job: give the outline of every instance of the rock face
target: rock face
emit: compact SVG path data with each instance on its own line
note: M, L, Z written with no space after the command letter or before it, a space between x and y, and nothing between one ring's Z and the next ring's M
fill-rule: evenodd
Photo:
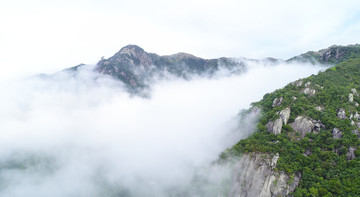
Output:
M288 120L289 120L290 115L291 111L290 108L285 108L285 109L281 111L279 115L280 115L280 117L283 121L284 125L286 125Z
M346 113L344 109L339 109L337 113L337 116L342 119L346 119L347 117L346 118Z
M299 132L301 136L301 138L305 137L306 134L312 132L313 129L315 125L314 125L312 121L311 121L307 118L300 116L295 119L295 120L291 125L294 131Z
M233 179L231 190L228 197L258 197L287 196L296 189L300 182L302 176L300 172L296 173L293 180L289 182L290 178L286 173L281 171L279 172L275 172L274 169L276 166L279 155L277 154L273 156L266 154L258 153L249 155L247 154L242 156L241 160L236 164Z
M272 107L280 106L282 104L283 98L284 97L279 97L281 98L275 98L273 102Z
M288 120L290 116L291 111L290 108L286 108L280 112L279 113L279 119L275 120L275 122L271 121L270 121L265 125L269 133L274 133L276 135L281 133L282 125L284 124L286 125Z
M342 130L341 132L338 128L334 128L332 131L333 137L333 139L340 139L342 136Z
M351 104L354 100L353 101L354 97L353 94L349 93L348 99L349 98L348 100Z
M354 151L357 149L354 147L350 147L348 150L347 156L347 160L351 160L356 158L354 157L356 157Z
M316 90L308 87L307 87L301 91L303 92L303 93L311 96L316 94Z
M278 119L274 122L270 121L266 124L266 127L269 133L274 133L276 135L281 133L282 126L283 120L280 118Z
M352 89L351 90L352 94L355 94L353 95L358 96L357 90L354 88Z

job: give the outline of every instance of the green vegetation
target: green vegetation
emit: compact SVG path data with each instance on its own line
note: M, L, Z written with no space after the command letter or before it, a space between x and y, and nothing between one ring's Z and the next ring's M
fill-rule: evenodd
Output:
M237 156L250 152L279 153L280 157L277 164L277 170L281 170L287 172L291 177L295 172L302 171L302 178L299 187L294 191L294 196L360 196L360 142L359 138L354 131L359 129L355 124L359 122L357 118L350 119L351 115L355 115L360 109L356 103L360 103L360 96L352 92L354 88L359 91L360 83L360 58L349 60L339 64L334 67L304 79L302 85L290 84L283 88L265 95L261 101L251 104L255 107L261 107L262 116L256 128L256 132L246 139L240 141L221 155L222 159L232 156ZM291 125L298 116L302 116L314 120L319 120L326 126L317 133L312 132L307 134L304 138L300 138L300 134L294 131ZM281 134L276 135L268 132L266 125L270 120L272 121L279 118L278 112L288 107L291 107L291 114L287 125L283 125ZM334 140L332 132L333 128L338 128L342 133L342 137ZM346 158L350 147L355 148L355 159ZM344 109L348 118L342 119L337 116L338 109ZM309 88L317 92L313 95L303 93L305 88L307 82ZM272 107L274 99L284 97L281 105ZM354 94L353 98L353 102L349 102L349 93ZM312 152L305 156L304 152Z

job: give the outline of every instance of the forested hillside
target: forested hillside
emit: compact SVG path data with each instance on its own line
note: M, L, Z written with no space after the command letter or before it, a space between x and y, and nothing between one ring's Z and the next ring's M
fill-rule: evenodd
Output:
M257 126L256 132L246 139L242 140L221 155L224 158L257 153L268 153L272 156L279 152L279 156L275 171L285 171L290 177L289 182L292 182L296 173L302 173L300 184L293 194L297 196L360 196L360 137L359 133L360 123L359 107L360 99L359 93L360 81L360 58L346 61L316 75L301 79L271 93L265 95L261 101L252 104L252 109L260 107L262 116Z

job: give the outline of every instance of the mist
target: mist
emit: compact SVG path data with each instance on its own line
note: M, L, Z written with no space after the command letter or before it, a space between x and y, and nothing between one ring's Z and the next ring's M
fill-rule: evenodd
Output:
M109 196L215 196L226 192L231 176L231 164L224 164L223 166L212 164L224 150L251 133L249 126L240 125L238 114L241 110L249 107L251 102L260 100L264 94L284 86L290 82L319 72L324 67L302 64L282 64L269 66L262 63L248 61L246 73L235 75L224 75L220 72L218 77L209 78L203 77L196 77L191 80L173 78L154 82L151 87L150 97L146 98L129 95L122 83L105 76L91 72L92 66L83 69L76 75L66 72L60 72L50 77L36 76L0 84L1 95L0 100L0 196L12 196L17 197L30 196L39 197L82 196L86 197ZM252 124L257 117L251 117L247 120Z

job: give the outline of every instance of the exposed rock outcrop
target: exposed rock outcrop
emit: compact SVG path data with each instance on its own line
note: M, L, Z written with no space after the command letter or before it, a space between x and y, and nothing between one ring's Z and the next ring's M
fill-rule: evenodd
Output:
M354 99L353 101L354 97L353 94L349 93L348 100L350 103L354 102Z
M337 111L337 116L342 119L347 119L346 113L344 109L342 109L342 108Z
M275 122L271 121L269 121L266 125L266 127L269 133L274 133L276 135L281 133L282 126L283 124L286 125L289 119L291 110L289 109L291 108L286 108L280 112L278 112L279 114L279 119L275 120Z
M294 179L290 181L290 177L285 173L281 171L280 172L273 170L276 166L279 155L277 154L273 156L266 154L258 153L249 155L247 154L243 155L240 161L236 164L235 169L232 186L228 197L258 197L287 196L296 189L300 182L302 176L300 172L295 173Z
M333 139L340 139L342 136L342 130L341 132L338 128L334 128L332 131L333 137Z
M283 120L284 125L286 125L289 119L291 111L290 108L285 108L285 109L281 111L279 115L282 120Z
M302 86L303 82L302 80L297 80L299 81L295 81L291 83L296 86L297 87L298 87Z
M284 97L279 97L281 98L275 98L273 102L272 107L280 106L282 104L283 98Z
M274 133L276 135L281 133L281 132L283 121L280 117L279 120L278 118L275 122L269 121L266 125L266 127L269 133Z
M305 137L306 134L312 132L314 125L312 121L311 121L307 118L300 116L295 119L295 120L291 125L294 131L299 132L301 136L301 138Z
M347 160L351 160L356 158L354 157L356 157L354 151L357 149L355 147L351 147L348 149L347 156Z
M354 88L352 89L351 90L352 94L355 94L353 95L358 96L357 90Z
M303 93L311 96L316 94L316 90L308 87L304 89L303 88L302 93Z

